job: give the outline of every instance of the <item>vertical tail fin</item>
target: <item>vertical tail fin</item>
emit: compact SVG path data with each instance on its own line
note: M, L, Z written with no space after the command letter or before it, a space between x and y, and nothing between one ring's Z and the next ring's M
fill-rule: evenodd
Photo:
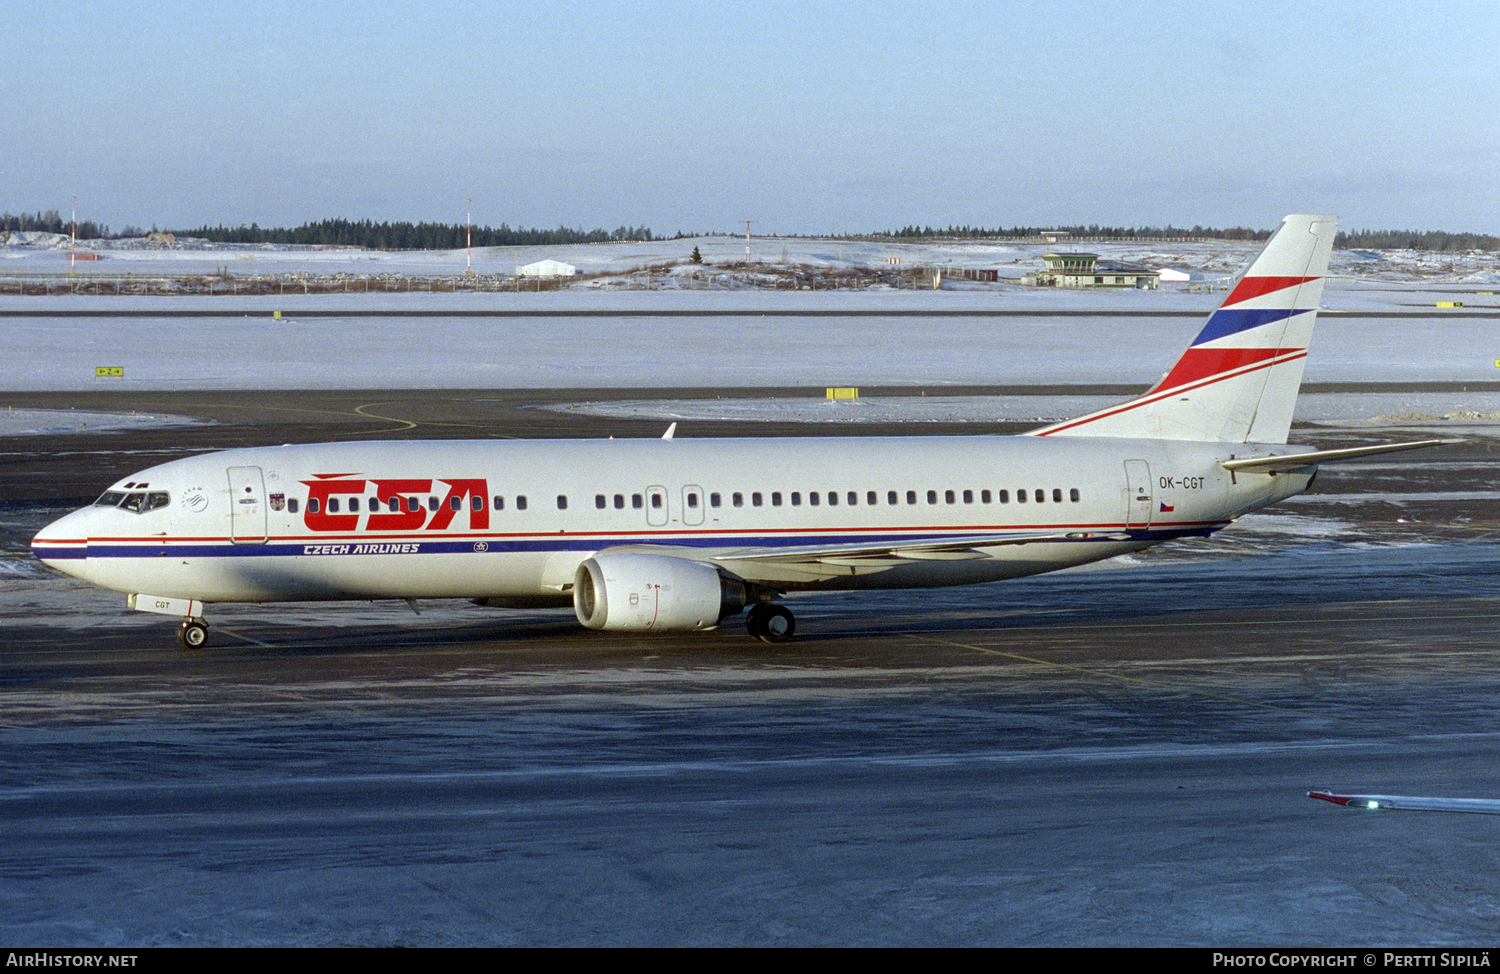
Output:
M1172 369L1152 388L1134 400L1094 413L1033 431L1031 435L1125 437L1205 441L1286 443L1336 229L1336 216L1289 215Z

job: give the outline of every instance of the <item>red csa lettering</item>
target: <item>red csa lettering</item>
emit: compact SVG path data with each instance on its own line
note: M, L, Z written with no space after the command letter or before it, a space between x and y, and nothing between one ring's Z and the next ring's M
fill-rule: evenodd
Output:
M484 530L489 528L489 513L487 480L482 479L452 479L437 481L448 485L449 491L440 506L426 526L427 530L442 530L448 527L456 512L452 500L459 497L461 506L469 508L469 530ZM477 498L477 504L467 499Z
M454 502L468 509L468 529L487 530L490 525L487 482L484 478L439 480L397 479L381 480L335 479L341 475L325 475L331 478L301 481L309 490L304 522L308 530L321 532L352 531L361 529L359 513L329 513L329 500L338 495L362 495L372 489L382 510L372 508L363 526L364 530L401 532L422 529L425 523L426 530L444 530L450 526L456 513ZM408 497L432 493L434 484L446 484L447 494L428 522L426 509L419 504L414 511Z
M394 509L384 513L372 511L368 517L365 529L375 531L405 531L420 528L426 518L426 513L419 504L413 511L404 502L406 494L425 494L431 491L431 480L374 480L377 496L382 505L391 508L394 500Z
M302 481L309 489L308 502L304 516L304 524L310 531L348 531L357 529L359 518L358 513L340 514L328 514L329 498L334 495L363 494L365 481L361 480L316 480Z

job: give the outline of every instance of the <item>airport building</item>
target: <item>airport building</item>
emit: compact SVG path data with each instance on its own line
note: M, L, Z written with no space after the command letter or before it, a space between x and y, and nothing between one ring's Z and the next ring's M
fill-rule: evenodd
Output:
M545 259L526 265L518 266L516 272L517 276L528 277L563 277L576 275L577 271L576 266L552 259Z
M1022 284L1033 286L1072 288L1132 288L1155 289L1160 279L1155 271L1108 261L1101 262L1097 254L1082 252L1047 253L1043 257L1047 269L1024 275Z

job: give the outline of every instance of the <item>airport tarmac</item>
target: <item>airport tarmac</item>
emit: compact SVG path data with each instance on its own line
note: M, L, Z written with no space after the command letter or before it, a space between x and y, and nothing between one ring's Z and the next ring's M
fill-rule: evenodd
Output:
M754 642L733 622L713 634L646 638L581 631L568 613L514 613L450 603L230 607L213 610L215 643L199 654L177 650L171 620L125 611L122 596L46 573L24 554L29 534L128 471L204 449L354 437L659 436L662 423L538 408L581 399L692 396L702 391L345 391L5 394L4 406L164 413L215 421L210 425L0 439L0 727L0 937L15 945L1132 945L1261 946L1488 945L1500 921L1499 819L1488 815L1353 811L1306 799L1308 789L1500 798L1495 711L1500 692L1500 475L1492 422L1455 447L1326 467L1312 493L1202 541L1169 544L1116 565L967 588L798 598L798 639L780 647ZM696 422L677 435L887 435L911 426ZM1385 425L1377 428L1298 427L1292 439L1326 447L1433 435ZM917 433L1017 432L1019 424L922 423Z

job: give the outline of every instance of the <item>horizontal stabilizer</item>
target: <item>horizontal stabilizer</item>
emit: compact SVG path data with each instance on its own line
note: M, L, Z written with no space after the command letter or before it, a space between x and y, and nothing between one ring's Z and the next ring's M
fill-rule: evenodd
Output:
M1243 471L1265 473L1271 473L1314 465L1388 453L1462 443L1463 439L1430 439L1402 443L1299 453L1255 458L1240 458L1221 461L1221 465L1226 469L1237 472Z

